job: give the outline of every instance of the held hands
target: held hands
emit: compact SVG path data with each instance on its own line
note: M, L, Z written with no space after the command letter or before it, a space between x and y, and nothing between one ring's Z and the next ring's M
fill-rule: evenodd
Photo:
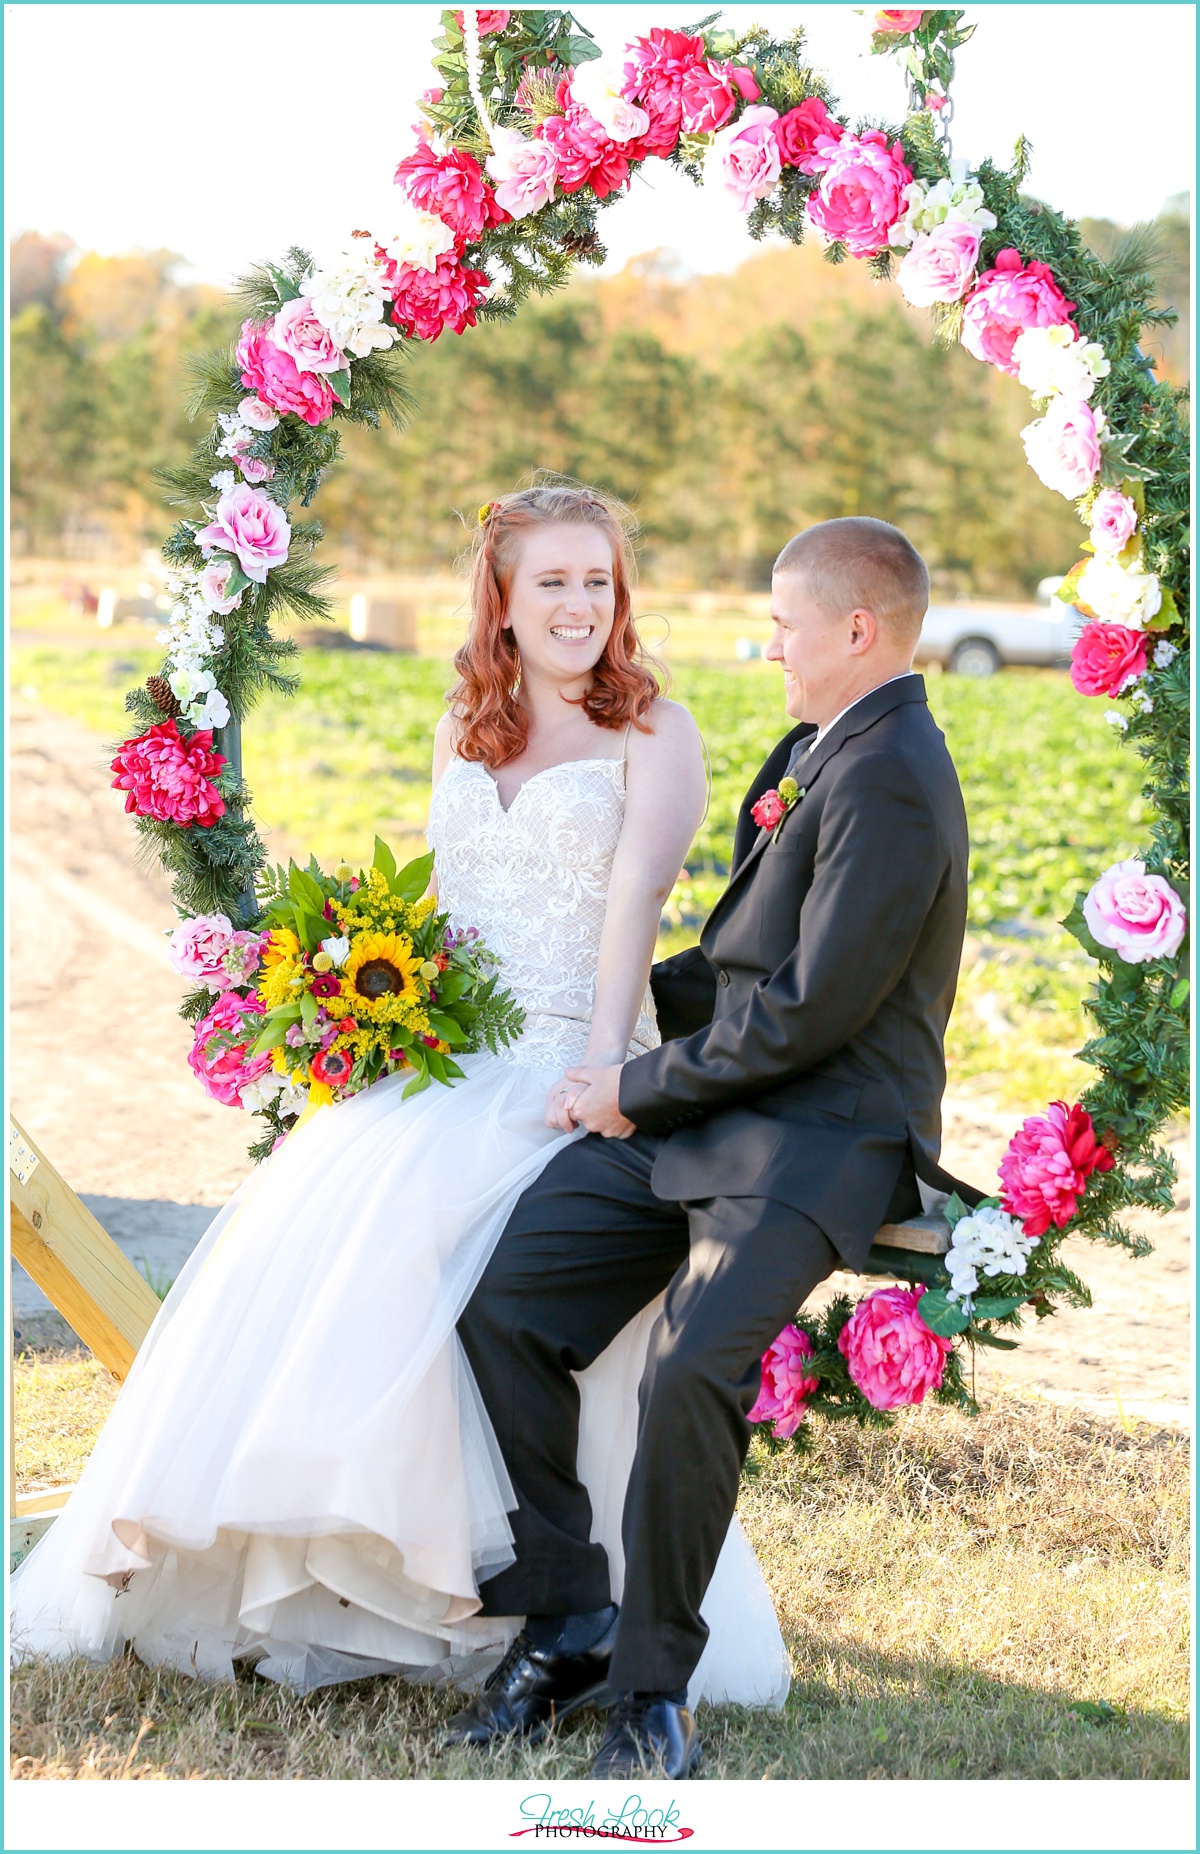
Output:
M563 1074L554 1082L547 1097L544 1118L547 1127L566 1133L574 1132L578 1124L571 1111L575 1099L581 1091L580 1085Z
M566 1082L572 1085L573 1100L568 1096L568 1110L572 1117L572 1123L583 1125L589 1131L610 1138L629 1138L636 1130L635 1124L622 1114L619 1107L619 1085L623 1065L616 1064L599 1068L583 1067L567 1069Z

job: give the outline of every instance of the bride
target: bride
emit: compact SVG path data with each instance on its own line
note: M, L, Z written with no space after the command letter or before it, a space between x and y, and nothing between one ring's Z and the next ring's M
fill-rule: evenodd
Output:
M659 916L703 811L701 741L687 710L663 699L644 664L630 612L630 549L618 510L590 491L560 485L519 491L482 511L473 567L470 625L447 715L436 728L429 830L440 907L484 936L527 1017L520 1042L502 1054L463 1057L464 1080L402 1102L403 1076L390 1077L300 1126L219 1212L165 1300L66 1510L12 1578L12 1655L113 1657L131 1643L142 1660L225 1680L242 1657L301 1691L382 1671L463 1678L509 1643L521 1620L479 1617L479 1582L512 1562L512 1487L454 1327L518 1198L560 1147L576 1137L565 1068L619 1062L659 1042L647 981ZM711 1632L689 1698L780 1706L790 1682L787 1655L757 1563L735 1520L703 1607ZM581 1377L580 1467L620 1601L621 1511L636 1436L637 1390L656 1302Z

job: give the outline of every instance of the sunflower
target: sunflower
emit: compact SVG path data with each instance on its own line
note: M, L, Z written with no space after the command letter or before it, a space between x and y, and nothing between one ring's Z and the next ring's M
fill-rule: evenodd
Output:
M266 946L261 955L263 966L269 969L283 961L294 961L299 957L300 944L296 935L291 929L284 927L275 927L270 932Z
M401 934L366 931L355 937L350 954L343 969L344 985L343 996L353 995L357 1008L370 1012L372 1007L392 998L405 1003L417 1003L421 997L415 978L422 961L419 955L414 956L410 937Z

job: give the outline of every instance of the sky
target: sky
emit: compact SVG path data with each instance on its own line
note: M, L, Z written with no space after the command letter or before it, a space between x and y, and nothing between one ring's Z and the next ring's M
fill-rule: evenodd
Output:
M9 231L66 232L80 247L108 253L167 247L187 259L187 275L224 285L255 262L298 243L322 256L335 255L355 227L386 233L396 160L413 145L414 98L436 78L427 59L440 12L425 4L156 4L21 4L5 6L6 192ZM1167 197L1190 188L1194 165L1195 14L1191 4L1067 4L1039 3L968 6L978 32L958 53L953 150L974 163L989 155L1005 164L1020 131L1034 146L1028 189L1069 215L1106 217L1128 224L1154 215ZM666 247L695 272L731 269L756 249L736 211L658 161L647 163L628 197L601 217L611 270L647 250ZM726 6L723 24L761 23L781 34L804 23L810 62L827 76L846 116L897 120L904 114L906 83L894 60L869 56L869 16L842 4L787 5ZM692 0L684 5L579 4L578 15L606 50L657 24L687 25L706 11Z

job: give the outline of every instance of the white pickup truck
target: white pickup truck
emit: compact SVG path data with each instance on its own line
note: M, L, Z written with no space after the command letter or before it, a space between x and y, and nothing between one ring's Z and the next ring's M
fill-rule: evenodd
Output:
M915 655L916 664L934 662L955 673L979 677L989 676L1007 665L1069 666L1072 645L1083 622L1080 612L1053 597L1037 604L1009 605L967 601L929 607Z

